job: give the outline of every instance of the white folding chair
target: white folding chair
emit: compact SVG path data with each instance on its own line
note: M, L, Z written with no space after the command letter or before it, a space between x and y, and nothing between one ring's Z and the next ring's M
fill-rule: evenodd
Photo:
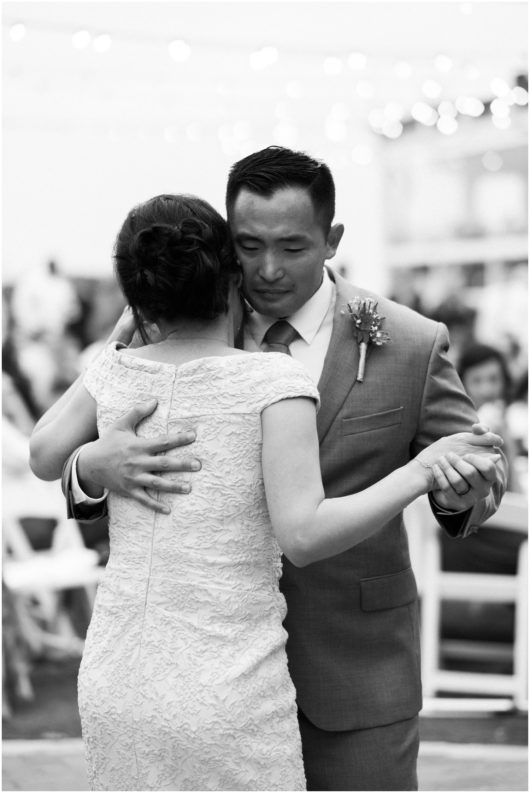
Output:
M424 697L428 698L442 692L461 694L508 697L518 709L528 709L527 645L528 641L528 508L526 496L514 493L506 493L499 509L484 525L493 528L520 532L526 536L519 549L516 575L509 575L443 571L441 563L440 530L433 519L423 512L425 537L421 551L421 603L422 677ZM450 600L489 603L512 603L515 608L515 623L513 647L509 651L513 661L512 674L472 672L443 669L441 663L445 644L441 639L441 602ZM445 648L449 650L452 658L471 656L487 658L489 653L495 655L497 647L488 643L452 640Z
M98 552L85 547L76 521L66 519L64 504L58 483L40 483L31 487L28 493L28 479L23 488L10 487L4 494L2 509L3 539L4 547L3 580L13 594L32 603L40 619L32 622L34 635L27 637L34 646L40 646L77 653L82 652L83 642L78 638L68 614L62 605L60 594L63 590L80 588L85 591L89 607L93 605L96 587L104 570L98 565ZM34 550L23 528L22 520L29 517L42 518L52 518L56 521L51 548L44 550ZM40 484L53 486L41 489Z

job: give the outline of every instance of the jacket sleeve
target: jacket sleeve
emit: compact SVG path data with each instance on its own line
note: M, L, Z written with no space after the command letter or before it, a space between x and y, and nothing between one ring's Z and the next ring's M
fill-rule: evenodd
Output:
M79 446L67 459L63 467L61 479L61 485L63 493L66 499L67 518L72 518L82 522L88 523L93 522L107 515L107 500L95 504L89 503L76 503L72 490L72 474L73 464L80 447Z
M478 417L471 401L466 393L455 369L448 356L449 342L449 335L446 327L439 322L437 329L428 365L416 436L413 443L412 452L414 456L435 440L443 436L463 431L470 431L472 424L478 422ZM431 497L430 502L434 516L443 528L453 537L465 537L477 531L478 527L497 510L506 488L507 472L507 462L503 455L503 460L496 465L497 477L487 497L478 501L473 508L461 513L449 513L439 509Z

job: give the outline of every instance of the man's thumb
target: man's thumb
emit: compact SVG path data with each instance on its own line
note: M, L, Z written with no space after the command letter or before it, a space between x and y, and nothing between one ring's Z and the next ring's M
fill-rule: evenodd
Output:
M474 433L472 441L473 445L482 446L502 446L504 442L501 436L497 434L490 431L486 431L485 433L477 435Z

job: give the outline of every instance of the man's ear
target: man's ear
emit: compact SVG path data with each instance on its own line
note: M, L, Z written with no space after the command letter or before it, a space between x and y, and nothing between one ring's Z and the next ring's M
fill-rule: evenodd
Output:
M327 250L326 255L326 259L333 258L335 255L340 242L344 233L344 224L333 224L328 234L326 242L326 246Z

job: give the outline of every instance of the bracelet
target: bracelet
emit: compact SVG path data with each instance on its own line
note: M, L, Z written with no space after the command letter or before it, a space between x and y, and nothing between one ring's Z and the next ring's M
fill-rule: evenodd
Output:
M424 469L432 471L432 465L424 463L417 457L413 458L413 460L414 460L420 464Z

